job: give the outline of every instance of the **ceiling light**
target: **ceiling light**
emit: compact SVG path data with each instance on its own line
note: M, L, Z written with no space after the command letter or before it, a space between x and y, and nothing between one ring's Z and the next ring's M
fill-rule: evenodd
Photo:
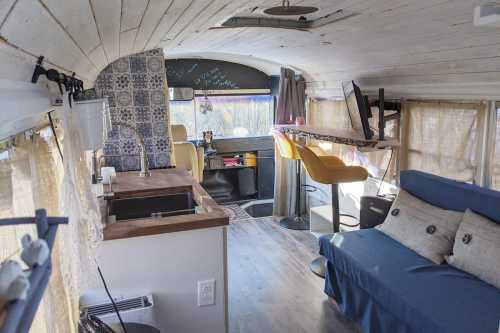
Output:
M294 16L310 14L318 11L318 7L304 6L290 6L289 0L284 0L281 6L272 7L264 10L264 14L265 13L269 15L280 16Z

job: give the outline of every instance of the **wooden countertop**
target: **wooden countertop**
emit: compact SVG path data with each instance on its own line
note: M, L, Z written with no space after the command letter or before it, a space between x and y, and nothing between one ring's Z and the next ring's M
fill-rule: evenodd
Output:
M399 142L391 137L383 141L381 141L374 139L367 140L356 132L342 129L326 128L322 128L305 125L296 126L298 125L275 125L274 128L279 131L288 134L303 136L318 140L331 142L341 144L356 146L360 148L367 148L382 149L395 147L399 147Z
M126 238L192 230L228 225L229 219L221 208L208 194L195 179L182 169L164 169L160 170L151 170L151 177L139 177L139 172L117 172L116 182L113 186L114 198L124 198L192 192L195 202L204 208L204 213L155 218L132 219L109 224L104 227L104 240L122 239Z

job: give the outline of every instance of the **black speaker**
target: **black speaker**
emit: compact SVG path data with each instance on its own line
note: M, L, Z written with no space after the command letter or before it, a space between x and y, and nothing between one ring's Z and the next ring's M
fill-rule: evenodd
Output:
M385 219L389 211L394 199L385 197L373 196L361 196L360 221L360 229L372 228L384 222Z
M239 192L241 196L249 196L253 195L257 193L256 184L255 170L252 168L246 168L238 170L238 178Z

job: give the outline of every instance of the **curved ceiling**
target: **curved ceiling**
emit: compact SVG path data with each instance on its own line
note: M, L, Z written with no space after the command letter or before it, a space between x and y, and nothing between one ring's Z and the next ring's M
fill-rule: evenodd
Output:
M313 15L322 16L342 8L358 15L307 31L264 28L249 28L213 29L232 16L259 13L267 6L279 5L282 1L251 0L1 0L0 6L0 78L29 81L37 56L44 55L51 65L67 71L75 71L88 85L92 84L101 69L119 57L161 46L169 58L194 55L243 63L276 75L280 65L291 66L302 72L308 82L309 95L333 98L341 95L339 82L355 78L363 88L369 89L384 86L389 93L410 96L451 96L469 98L482 93L481 97L500 97L500 55L499 28L473 27L473 7L485 1L465 0L303 0L290 1L292 5L315 6L321 9Z

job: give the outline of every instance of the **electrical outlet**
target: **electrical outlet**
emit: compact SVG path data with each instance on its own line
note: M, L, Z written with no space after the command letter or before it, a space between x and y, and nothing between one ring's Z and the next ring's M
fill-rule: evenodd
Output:
M205 306L214 305L215 303L215 280L213 279L209 279L211 280L198 281L198 306Z

